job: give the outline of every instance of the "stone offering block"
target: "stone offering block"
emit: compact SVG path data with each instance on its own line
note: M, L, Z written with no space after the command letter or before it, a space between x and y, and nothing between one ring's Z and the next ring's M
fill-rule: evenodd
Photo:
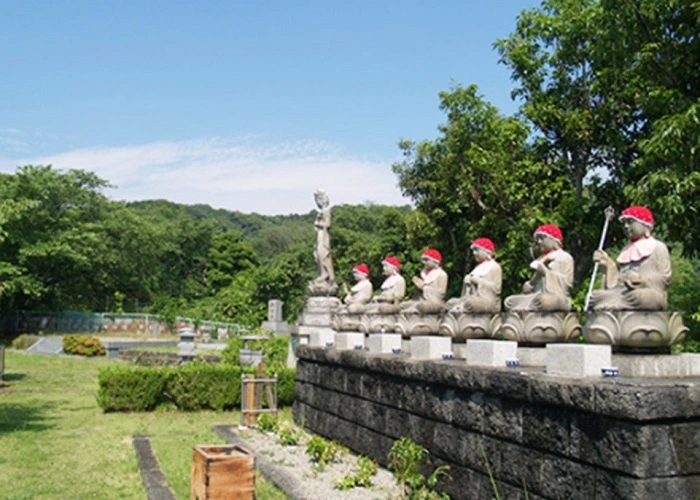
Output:
M330 329L319 329L314 331L310 332L309 337L309 345L313 347L331 347L335 346L335 332Z
M239 446L227 445L194 446L191 482L191 499L247 499L254 500L255 486L255 472L254 455L249 451Z
M335 348L342 350L360 350L364 349L365 343L365 336L363 333L351 332L338 332L335 336Z
M603 368L609 368L613 365L611 361L612 357L610 346L600 345L568 344L548 344L546 348L547 357L546 372L551 375L567 377L578 378L594 376L601 377Z
M443 354L450 353L452 352L452 339L447 337L431 336L415 336L410 338L410 354L412 359L428 360L431 359L443 359Z
M390 354L397 350L400 352L402 338L400 334L370 334L367 340L367 348L370 353L381 354Z
M517 359L517 342L511 341L503 341L479 339L467 339L466 358L466 364L470 366L506 367L506 360L510 360Z

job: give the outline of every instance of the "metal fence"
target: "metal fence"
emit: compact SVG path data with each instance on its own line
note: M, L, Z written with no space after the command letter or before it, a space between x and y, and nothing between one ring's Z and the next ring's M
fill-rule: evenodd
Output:
M57 333L61 334L80 333L149 333L153 335L170 332L170 327L167 322L157 315L149 314L125 313L121 314L111 313L91 313L76 311L62 311L58 312L42 311L13 311L0 316L0 329L4 335L14 335L20 333ZM199 320L183 317L177 317L174 324L175 332L182 328L189 328L210 333L213 337L238 335L248 332L251 328L240 324L215 321Z

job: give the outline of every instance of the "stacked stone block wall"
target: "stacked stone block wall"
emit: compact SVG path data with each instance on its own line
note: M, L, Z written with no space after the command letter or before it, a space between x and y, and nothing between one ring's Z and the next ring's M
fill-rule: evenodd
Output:
M558 499L640 499L655 498L694 499L700 495L700 379L564 379L545 375L541 370L472 368L459 361L418 361L395 355L373 355L360 351L340 351L302 346L298 352L295 419L309 430L339 442L386 465L386 456L394 441L405 435L428 449L434 465L450 464L452 480L444 482L444 490L454 498L492 498L494 493L488 468L494 477L501 498Z

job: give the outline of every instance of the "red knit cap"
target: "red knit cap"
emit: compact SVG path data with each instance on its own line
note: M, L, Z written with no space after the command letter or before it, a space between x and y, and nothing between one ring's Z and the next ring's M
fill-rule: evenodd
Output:
M362 263L357 265L353 268L353 272L356 272L361 273L368 277L369 273L369 269L368 266Z
M382 264L388 264L393 267L397 269L397 270L400 269L400 261L394 256L387 256L382 262Z
M652 212L647 208L643 206L632 206L625 209L621 214L619 218L621 222L625 219L630 218L642 223L648 226L654 226L654 220Z
M493 242L488 238L482 237L474 240L472 243L470 248L478 247L483 249L487 251L492 254L496 253L495 252L495 246Z
M434 249L427 249L422 253L421 258L426 258L434 261L438 263L442 263L442 258L441 254L438 250Z
M551 224L546 224L538 227L534 234L542 234L551 238L558 241L559 243L563 243L563 234L559 227L555 225Z

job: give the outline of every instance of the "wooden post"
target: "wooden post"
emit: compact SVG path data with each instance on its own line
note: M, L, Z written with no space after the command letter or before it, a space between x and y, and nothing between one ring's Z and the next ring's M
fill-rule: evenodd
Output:
M243 404L243 425L249 427L255 425L257 418L257 414L249 410L255 410L255 375L249 374L245 374L243 381L243 392L242 396Z

